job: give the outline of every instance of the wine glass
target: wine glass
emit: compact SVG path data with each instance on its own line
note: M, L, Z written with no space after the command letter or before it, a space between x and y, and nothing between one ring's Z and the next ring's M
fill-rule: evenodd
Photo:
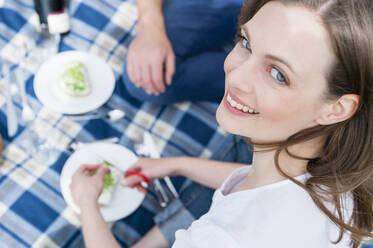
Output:
M42 164L47 165L51 164L56 159L58 155L58 151L55 147L55 138L53 134L53 130L49 131L45 137L41 137L35 131L30 128L27 128L22 135L21 144L22 148L26 150L35 160Z
M60 40L60 35L58 34L50 34L50 33L46 31L42 31L40 32L35 30L30 34L35 41L35 47L29 51L28 55L29 59L33 60L36 64L40 66L44 61L58 53L58 51Z

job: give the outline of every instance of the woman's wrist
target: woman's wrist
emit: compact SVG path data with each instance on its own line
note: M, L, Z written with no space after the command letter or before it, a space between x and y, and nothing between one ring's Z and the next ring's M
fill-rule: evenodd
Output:
M79 202L79 206L82 213L85 212L95 209L96 209L100 208L98 206L97 200L87 199L83 199Z
M80 218L82 222L83 226L87 227L87 224L91 223L93 219L94 220L97 219L97 216L101 215L100 210L98 204L94 204L90 203L91 204L86 204L81 206L80 209Z

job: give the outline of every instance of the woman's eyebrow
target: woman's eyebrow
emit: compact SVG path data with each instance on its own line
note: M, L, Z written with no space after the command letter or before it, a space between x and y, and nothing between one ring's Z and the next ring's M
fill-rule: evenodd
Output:
M296 74L296 73L291 66L290 63L289 63L284 59L280 57L274 55L268 54L266 54L265 57L269 59L277 61L283 64L287 67L295 74Z
M283 64L290 69L290 71L294 73L295 74L297 74L290 64L289 62L288 62L284 59L278 56L273 55L269 54L266 54L265 57L269 59L277 61ZM249 41L250 41L250 36L248 28L246 27L241 26L241 30L242 30L244 34L246 39Z

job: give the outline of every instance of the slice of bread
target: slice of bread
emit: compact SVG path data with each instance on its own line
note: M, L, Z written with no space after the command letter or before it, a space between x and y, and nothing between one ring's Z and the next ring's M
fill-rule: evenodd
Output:
M104 206L110 204L111 200L116 189L118 185L123 173L118 169L106 161L103 161L103 165L104 164L110 169L110 173L106 174L104 178L104 188L98 200L98 204L102 206Z
M83 63L78 61L75 61L68 63L63 66L62 74L58 77L57 82L59 88L66 94L73 97L79 97L86 96L90 94L92 89L91 85L89 81L86 69Z

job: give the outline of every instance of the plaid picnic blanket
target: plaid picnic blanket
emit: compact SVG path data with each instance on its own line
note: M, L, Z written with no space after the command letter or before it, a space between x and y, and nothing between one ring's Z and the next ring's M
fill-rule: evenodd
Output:
M13 138L7 137L5 82L0 80L0 131L4 140L3 160L0 166L0 247L84 247L79 218L65 202L62 196L60 186L60 174L64 164L71 154L66 148L70 141L75 140L87 142L114 136L121 138L119 144L131 149L134 140L146 130L152 132L157 147L165 157L183 155L208 158L226 135L218 126L215 119L216 104L206 102L194 103L186 102L165 106L159 106L141 102L129 96L121 81L122 65L129 44L136 33L137 11L134 0L92 0L88 1L72 0L68 3L72 29L67 35L63 35L59 47L59 51L75 50L86 51L102 58L108 62L115 74L116 85L114 93L107 103L98 109L99 114L115 108L125 110L126 116L115 124L104 120L71 121L64 115L49 110L38 101L33 88L33 79L38 66L30 62L23 65L26 72L26 86L28 101L37 114L36 119L26 127L21 121L21 97L18 92L13 96L18 120L18 132ZM12 74L19 70L19 63L13 55L14 45L22 41L32 45L35 43L29 35L37 23L37 19L32 0L0 0L0 55L13 63L11 70ZM152 218L160 208L147 196L140 208L129 216L112 224L112 232L123 247L127 247L147 232L154 223ZM53 139L55 146L52 161L43 165L35 159L29 147L25 147L22 142L31 129L42 139ZM176 187L180 189L186 180L182 178L172 178Z
M134 140L146 130L153 134L158 150L162 151L162 156L172 156L185 155L208 158L226 135L218 126L215 119L216 104L206 102L196 103L185 102L168 106L160 106L139 102L128 95L121 81L122 63L129 44L136 33L137 10L133 0L70 0L69 7L72 29L68 34L63 36L58 51L75 50L87 51L100 57L107 61L115 73L116 85L113 96L97 111L103 113L114 108L123 109L126 113L125 118L115 123L99 120L74 122L62 115L49 110L38 101L33 90L33 79L38 66L31 61L25 64L26 74L26 85L28 101L37 114L35 121L27 126L21 123L21 100L19 92L13 96L18 120L18 132L13 138L7 137L6 116L5 83L0 78L0 132L4 139L3 159L0 165L0 248L35 247L84 247L79 218L63 199L60 187L60 174L65 162L71 154L65 149L70 141L77 140L87 142L114 136L119 137L121 145L131 148ZM14 45L24 41L32 47L35 43L29 35L37 23L37 19L32 0L0 0L0 55L13 63L12 73L17 72L19 62L13 57ZM112 232L123 247L127 247L147 232L154 223L152 218L160 208L149 194L139 209L129 216L111 224ZM52 139L56 145L53 161L47 164L40 163L32 156L31 149L21 144L30 129L35 131L41 139ZM172 178L175 185L178 190L188 183L182 178Z

